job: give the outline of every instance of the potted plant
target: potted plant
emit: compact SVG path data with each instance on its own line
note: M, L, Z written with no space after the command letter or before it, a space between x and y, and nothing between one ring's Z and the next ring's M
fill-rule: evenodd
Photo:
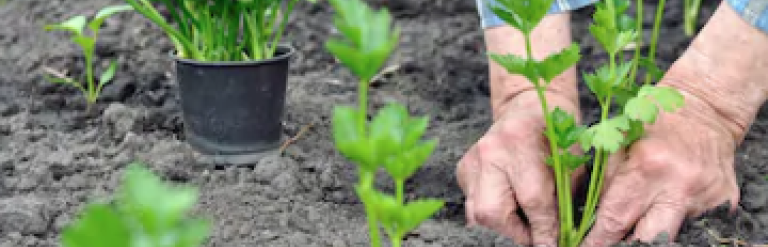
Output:
M254 162L265 152L279 147L282 137L282 120L289 63L295 52L292 46L280 43L291 13L299 0L125 0L135 10L161 28L172 42L175 49L174 57L177 81L179 85L185 134L188 143L201 154L223 163L238 164Z

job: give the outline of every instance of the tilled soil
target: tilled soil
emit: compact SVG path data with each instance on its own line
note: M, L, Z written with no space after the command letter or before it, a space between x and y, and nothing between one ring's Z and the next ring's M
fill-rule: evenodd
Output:
M198 157L184 142L177 95L169 54L171 46L160 31L137 14L124 13L107 20L96 54L101 60L116 59L121 63L115 82L106 87L94 117L83 114L84 104L81 95L71 88L50 84L42 79L44 67L80 74L83 69L79 50L60 33L46 33L41 29L44 24L57 22L76 14L93 14L102 7L121 2L117 0L13 0L0 7L0 247L56 246L60 231L88 201L108 195L118 183L124 167L132 161L141 160L168 179L200 186L202 192L198 212L215 220L215 230L207 246L366 246L365 217L352 189L357 176L354 166L338 155L330 141L329 114L334 104L346 104L355 101L355 84L351 75L323 50L323 42L332 31L329 10L325 5L303 6L297 11L289 28L288 39L301 51L294 61L289 87L285 134L292 137L308 125L312 127L280 156L266 158L258 164L235 167L208 163ZM443 210L408 237L406 246L511 246L510 241L489 231L464 228L463 197L454 179L454 167L459 157L490 125L486 65L483 43L474 1L452 0L381 0L379 4L390 6L403 30L402 46L391 62L391 73L375 83L371 98L376 106L394 100L406 103L414 113L433 116L428 136L440 138L441 144L432 159L408 184L408 197L436 197L448 201ZM768 173L768 113L763 111L737 154L738 175L742 191L741 209L734 216L718 211L686 224L678 241L683 246L719 246L718 237L744 241L748 243L768 243L768 181L762 178ZM663 66L669 65L685 48L689 39L682 34L681 2L670 2L659 51ZM591 8L575 12L574 35L583 46L584 60L579 67L589 70L606 59L586 31ZM702 22L710 15L720 1L710 1L703 6ZM585 91L585 107L596 106ZM380 188L391 188L387 179L380 179ZM655 3L649 3L646 9L655 9Z

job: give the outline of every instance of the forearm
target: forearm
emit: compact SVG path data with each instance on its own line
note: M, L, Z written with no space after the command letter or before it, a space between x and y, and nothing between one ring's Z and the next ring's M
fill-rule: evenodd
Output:
M680 89L692 100L701 102L710 107L714 113L718 115L722 125L729 130L736 142L741 142L761 107L768 99L768 35L764 32L746 21L724 1L689 48L673 66L664 81L659 84Z
M540 25L535 29L531 36L532 52L535 59L542 59L571 45L572 41L570 26L570 14L564 13L550 15L544 18ZM509 74L503 67L489 60L491 103L495 120L499 115L502 108L511 100L523 92L535 90L534 85L522 76ZM488 53L503 54L514 54L522 56L526 56L525 40L521 32L509 26L500 26L485 29L485 36ZM577 74L575 68L572 68L553 80L547 89L550 95L554 94L566 98L572 102L578 110L578 101Z

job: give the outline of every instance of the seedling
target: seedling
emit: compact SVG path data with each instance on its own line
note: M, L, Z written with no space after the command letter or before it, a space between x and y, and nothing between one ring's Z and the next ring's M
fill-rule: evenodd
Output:
M56 77L46 77L50 82L73 86L80 90L85 96L88 105L87 109L90 112L92 106L97 100L104 86L114 78L117 69L117 65L116 61L112 61L108 67L103 71L97 82L94 76L94 59L95 45L98 39L101 26L107 18L115 14L130 10L130 6L122 5L107 7L99 11L93 19L89 22L85 16L75 16L61 23L52 25L46 25L44 29L48 31L55 30L62 30L70 32L72 36L71 40L81 47L85 60L85 66L86 72L84 81L70 78L60 73L53 71L48 72ZM85 33L86 25L90 32L90 36Z
M124 0L138 12L160 27L174 44L177 56L200 61L239 61L267 59L273 57L287 25L291 13L299 0L243 0L221 1L179 0ZM170 14L170 20L166 19L155 7L155 3L162 5Z
M404 198L405 181L415 173L426 161L434 150L437 144L436 140L421 141L428 126L428 118L410 116L406 107L398 103L390 103L378 112L369 124L367 115L369 82L376 75L395 49L399 39L399 29L393 27L392 18L386 9L375 11L360 0L329 0L336 11L334 22L342 37L329 40L326 44L327 49L359 78L358 93L359 99L357 108L349 106L338 106L334 108L332 124L335 145L342 155L357 164L359 175L356 192L366 209L371 245L377 247L381 245L379 234L379 226L383 227L389 237L392 247L399 247L404 236L438 211L443 205L443 201L435 199L424 199L406 202ZM393 178L395 185L395 197L379 191L374 187L375 173L382 168Z
M190 218L186 216L195 205L198 194L197 188L189 187L177 187L163 181L153 173L137 162L129 166L123 177L123 184L116 193L116 199L112 202L95 202L88 205L78 219L64 229L61 237L62 247L135 247L139 246L148 247L200 247L208 236L210 229L208 220L200 218Z
M551 153L546 162L554 168L560 223L559 246L566 247L578 246L595 220L595 212L602 189L606 162L609 155L629 146L644 134L644 126L655 122L660 111L672 112L681 107L684 102L682 94L672 88L655 86L650 83L652 79L658 80L663 73L654 62L655 49L651 48L650 56L642 57L638 48L632 60L624 62L622 52L631 42L642 43L641 29L642 7L638 12L638 18L634 19L624 14L629 6L629 0L612 0L602 1L597 4L590 32L609 55L609 64L599 68L593 73L584 74L584 78L590 90L594 93L601 108L601 117L595 125L587 126L577 123L572 115L559 108L550 109L545 94L551 81L580 60L579 46L575 44L542 60L533 59L531 33L548 12L554 0L496 0L497 4L491 7L494 13L511 26L521 31L525 37L526 56L511 54L490 54L490 58L511 73L524 76L535 86L544 114L546 125L545 135L549 140ZM572 172L589 160L593 161L586 201L579 224L575 221L570 179ZM637 67L646 68L647 81L640 85L635 83ZM594 150L594 156L574 153L570 151L574 145L580 145L584 152ZM663 1L655 20L660 23ZM617 114L608 116L615 109ZM638 6L642 6L642 0L638 0ZM657 45L654 37L652 46Z

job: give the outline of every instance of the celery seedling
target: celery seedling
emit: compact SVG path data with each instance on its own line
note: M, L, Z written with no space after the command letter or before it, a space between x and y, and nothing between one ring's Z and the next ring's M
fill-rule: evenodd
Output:
M200 61L238 61L267 59L273 57L281 40L291 13L299 0L232 0L228 1L188 0L124 0L138 12L157 25L163 30L173 43L179 57L192 59ZM166 19L153 5L157 2L170 12L170 20ZM313 2L316 0L307 0Z
M177 187L162 181L159 177L138 163L134 163L129 166L123 177L123 183L117 192L114 202L96 202L88 205L78 219L64 229L61 237L62 247L135 247L139 246L148 247L200 247L209 234L210 228L208 220L200 218L190 218L186 216L192 209L197 199L198 191L192 187Z
M643 135L645 124L653 123L661 110L672 112L683 105L683 96L675 89L656 87L646 82L642 87L634 83L636 69L641 66L647 69L650 75L660 76L654 61L653 51L648 58L641 57L638 50L634 59L628 62L623 61L622 50L632 42L641 42L639 36L641 24L623 13L629 8L629 0L610 0L598 2L593 16L594 22L590 27L590 32L609 55L609 64L599 68L593 73L585 74L584 78L590 90L594 93L601 108L600 121L591 126L583 126L575 122L573 116L559 108L549 109L545 94L551 81L580 60L579 46L575 44L542 60L536 60L532 55L531 33L544 17L554 0L497 0L495 5L491 6L492 11L509 25L521 31L525 39L526 56L511 54L489 54L490 58L511 73L525 76L535 86L543 111L546 124L545 135L549 140L551 153L546 162L554 169L560 224L559 246L566 247L578 246L595 220L595 211L602 187L607 156L628 146ZM570 180L572 172L591 159L593 163L586 202L579 224L575 222ZM586 151L594 149L594 157L571 153L569 149L578 144ZM617 107L620 113L614 116L608 116ZM657 25L661 18L657 14ZM638 17L642 17L640 7Z
M367 117L368 99L368 88L370 81L378 72L394 50L399 40L399 29L393 27L392 18L387 10L374 11L361 0L330 0L336 12L333 22L343 37L329 40L326 44L327 49L359 78L358 90L358 107L339 106L334 109L332 122L334 142L340 153L358 165L359 179L355 189L366 209L371 245L380 247L379 226L383 227L391 241L391 246L399 247L404 236L439 210L444 203L440 200L428 199L405 202L404 195L404 185L406 180L423 165L437 146L437 140L421 141L428 125L427 117L411 117L405 106L397 103L390 103L378 112L369 124ZM395 197L377 191L374 185L375 174L382 167L393 179L395 183Z
M46 25L44 30L62 30L70 32L72 35L71 40L81 47L85 60L85 68L86 72L85 79L85 83L78 80L54 73L57 77L56 78L48 77L48 81L73 86L80 90L85 96L88 106L88 112L97 100L103 87L113 79L117 69L117 65L116 61L112 61L107 69L105 69L97 81L94 77L94 70L93 65L95 46L99 36L99 32L102 25L105 20L112 15L122 12L130 10L130 6L124 5L117 5L104 8L98 12L94 18L89 22L85 16L75 16L61 23L52 25ZM89 36L84 33L86 26L90 29L91 35Z

